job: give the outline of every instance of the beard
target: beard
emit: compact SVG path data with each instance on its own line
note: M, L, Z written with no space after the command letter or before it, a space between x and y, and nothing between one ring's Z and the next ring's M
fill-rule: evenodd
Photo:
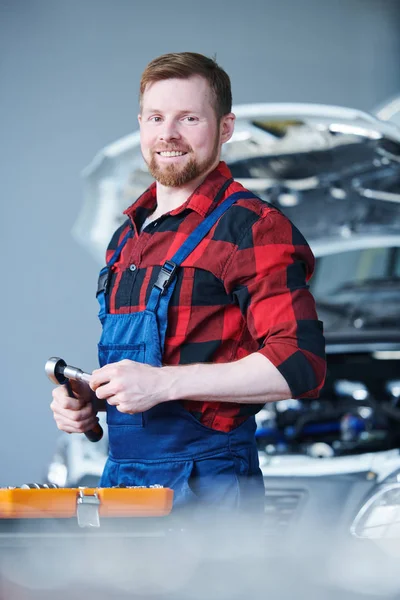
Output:
M219 154L219 139L216 135L214 146L209 156L200 162L194 157L189 158L189 160L183 167L173 164L160 166L157 161L157 152L151 152L151 158L149 162L146 161L149 171L152 176L157 182L166 187L181 187L206 174L214 164ZM169 147L164 151L183 151L190 155L193 150L189 147L184 149L180 148Z

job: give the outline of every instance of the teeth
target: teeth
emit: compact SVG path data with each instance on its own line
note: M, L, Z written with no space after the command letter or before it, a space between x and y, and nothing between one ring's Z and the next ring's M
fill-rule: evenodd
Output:
M162 151L164 152L160 152L159 154L164 157L170 157L181 156L185 154L184 152L172 151Z

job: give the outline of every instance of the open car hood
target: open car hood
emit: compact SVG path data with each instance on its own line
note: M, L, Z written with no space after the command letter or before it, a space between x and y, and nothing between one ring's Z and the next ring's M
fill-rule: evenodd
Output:
M230 167L234 177L255 193L281 210L298 226L317 254L324 254L326 247L336 243L352 247L371 243L371 236L376 236L378 245L383 234L400 238L400 128L362 111L347 108L314 104L269 103L241 105L234 107L237 120L233 138L222 148L222 158ZM83 171L85 190L84 204L73 229L74 236L82 243L102 262L106 245L112 233L124 218L122 213L144 190L152 181L140 152L139 132L135 132L103 148Z
M400 468L400 385L399 372L400 350L400 272L395 270L400 244L400 127L384 120L400 114L400 103L392 102L386 110L383 106L377 113L381 118L357 110L317 104L252 104L234 107L238 122L233 137L223 148L222 155L236 178L255 193L287 214L307 238L317 258L317 267L310 284L324 328L327 344L327 378L319 399L291 399L267 404L257 415L257 439L265 475L314 474L376 472L383 478L392 470ZM137 131L103 148L83 172L85 199L74 228L75 237L89 249L99 262L103 263L105 247L114 230L124 219L123 212L152 181L140 152L140 139ZM69 485L83 485L83 470L77 470ZM393 268L381 275L377 268L379 258ZM55 476L61 476L56 463Z

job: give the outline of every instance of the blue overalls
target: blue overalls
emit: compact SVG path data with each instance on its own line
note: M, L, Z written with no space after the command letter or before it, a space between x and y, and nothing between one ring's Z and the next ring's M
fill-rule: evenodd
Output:
M246 503L261 506L264 496L263 480L258 463L258 455L255 440L255 418L251 417L229 433L214 430L205 426L182 406L179 401L162 403L143 413L131 414L120 413L114 406L107 405L107 420L109 432L109 455L100 483L104 487L123 485L151 485L158 484L174 489L174 507L201 502L210 505L228 508L241 508ZM161 366L167 323L168 306L176 283L175 272L226 210L239 198L254 198L253 194L240 192L230 196L200 223L171 259L165 262L153 287L145 311L129 314L109 314L108 309L107 279L112 265L117 261L126 242L135 232L129 231L120 244L106 267L100 272L98 295L100 306L99 316L103 329L99 345L99 360L100 366L126 359L155 366Z

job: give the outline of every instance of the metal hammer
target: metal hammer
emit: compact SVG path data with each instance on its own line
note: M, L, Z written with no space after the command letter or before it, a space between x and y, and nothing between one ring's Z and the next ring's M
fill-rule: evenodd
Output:
M82 381L88 383L90 379L90 374L84 372L80 369L69 365L61 358L57 357L50 357L45 365L45 372L49 379L56 385L66 385L68 392L71 397L74 397L69 380ZM85 432L85 435L89 441L95 442L100 440L103 435L103 430L99 423L92 430Z

